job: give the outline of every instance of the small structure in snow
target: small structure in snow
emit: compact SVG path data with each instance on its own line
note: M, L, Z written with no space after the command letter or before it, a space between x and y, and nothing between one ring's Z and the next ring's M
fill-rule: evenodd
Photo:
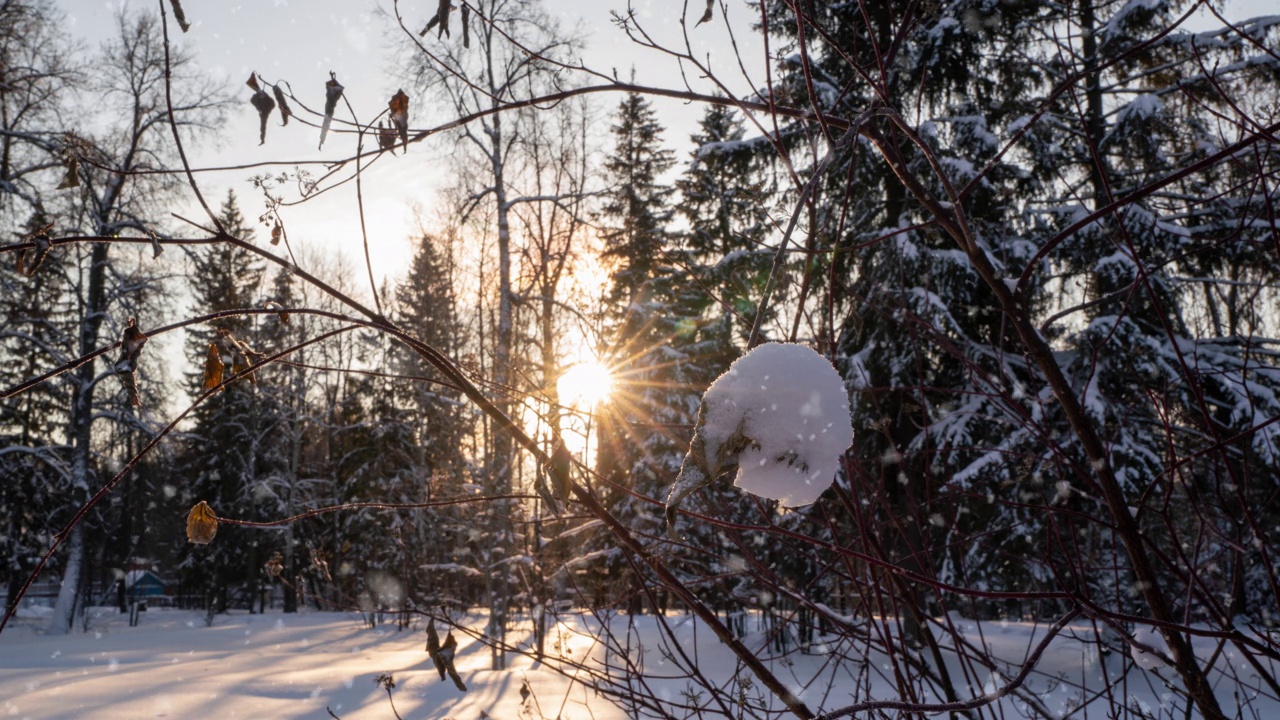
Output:
M852 442L852 426L848 395L841 377L824 357L804 345L768 342L742 356L708 388L701 402L694 437L667 502L667 519L670 532L678 505L689 495L737 466L735 486L756 495L780 501L785 506L795 507L813 503L831 485L841 456Z
M127 597L138 599L145 598L160 598L167 595L165 583L154 573L149 570L131 570L126 573L124 580Z

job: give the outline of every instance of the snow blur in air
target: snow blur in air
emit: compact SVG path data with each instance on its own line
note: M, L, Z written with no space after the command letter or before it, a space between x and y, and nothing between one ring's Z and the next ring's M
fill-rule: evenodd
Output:
M706 409L705 432L707 457L716 457L722 444L741 426L743 435L754 442L741 451L735 485L752 494L780 501L784 506L793 507L811 504L832 484L840 457L852 442L852 426L848 396L842 379L827 359L806 346L786 343L767 343L757 347L741 357L707 389L702 401Z

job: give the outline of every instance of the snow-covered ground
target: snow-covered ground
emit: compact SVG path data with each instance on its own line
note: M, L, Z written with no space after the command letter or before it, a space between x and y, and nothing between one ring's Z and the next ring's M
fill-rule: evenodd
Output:
M393 691L396 710L405 718L479 718L482 711L495 718L518 718L521 679L528 675L541 703L564 700L569 683L553 673L530 671L528 661L502 673L490 672L488 650L462 636L455 664L471 689L465 695L438 677L425 651L422 628L398 632L394 623L370 629L358 614L316 613L218 616L211 627L205 627L203 613L155 608L143 614L138 627L128 628L126 617L104 607L93 611L89 632L49 637L19 625L0 634L0 717L44 719L237 718L329 718L326 706L344 720L394 720L385 690L373 681L381 673L392 673L398 686ZM566 717L587 718L582 690L568 696ZM596 699L591 715L602 720L617 716Z
M457 668L470 689L464 694L436 674L427 655L420 625L400 632L393 623L369 628L358 614L316 613L218 616L209 628L200 612L151 609L133 629L112 608L91 609L89 632L47 637L35 629L43 618L29 615L0 635L0 718L329 718L326 707L343 720L394 719L385 691L374 679L386 672L395 677L394 703L402 719L531 720L541 717L568 720L613 720L627 715L609 701L567 679L551 667L515 657L506 671L489 671L489 650L468 637L458 636ZM1163 716L1172 696L1160 678L1169 671L1147 657L1138 669L1115 652L1103 658L1091 646L1070 638L1071 628L1049 648L1027 686L1029 696L1002 700L1004 717L1026 717L1029 698L1050 716L1093 717L1106 701L1096 696L1086 716L1078 714L1084 686L1096 691L1126 664L1132 669L1112 690L1131 709ZM818 645L810 652L771 663L774 672L811 708L830 711L867 698L897 699L880 657L853 649ZM741 677L730 653L688 615L668 618L675 639L710 681L730 686ZM1046 626L1012 622L975 624L958 621L968 638L1008 661L1020 662ZM614 617L619 632L632 619L632 644L645 649L631 657L653 677L672 674L654 617ZM547 652L573 658L603 659L600 647L582 630L596 621L579 619L552 631ZM969 698L1007 683L1007 677L970 665L966 671L957 664L950 672ZM682 677L649 684L660 696L678 702L688 697L689 681ZM1242 690L1215 672L1224 709L1234 708L1233 694ZM1264 700L1249 717L1280 717L1280 704ZM782 707L757 685L748 695L776 708ZM751 647L765 647L764 634L756 631L743 640ZM523 704L520 689L527 679L533 699ZM473 616L467 624L483 628L484 617ZM1158 638L1143 636L1142 641L1158 646ZM1232 659L1229 650L1218 661Z

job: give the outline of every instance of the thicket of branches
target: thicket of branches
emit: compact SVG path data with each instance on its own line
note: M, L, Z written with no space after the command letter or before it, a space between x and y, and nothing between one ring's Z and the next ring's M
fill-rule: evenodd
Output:
M616 31L683 68L688 85L647 88L580 65L577 42L532 1L463 0L420 34L421 9L395 5L410 105L397 94L382 114L343 106L338 77L291 85L255 76L252 105L267 119L290 107L288 132L318 132L333 161L313 175L283 165L252 181L266 212L249 222L235 197L205 198L183 148L231 107L226 94L186 75L168 4L129 18L92 66L59 30L53 7L37 0L0 4L0 196L8 262L0 271L0 493L10 618L25 588L43 571L64 579L51 631L69 630L102 572L143 554L182 566L182 585L214 613L236 606L259 610L277 586L289 611L301 603L449 620L484 607L494 670L513 653L535 655L639 716L907 713L1060 717L1027 681L1072 686L1074 703L1125 716L1261 716L1280 702L1274 625L1279 620L1280 330L1277 326L1280 174L1280 17L1230 23L1209 3L1094 0L1058 5L996 1L841 3L777 0L749 6L768 60L762 74L694 52L698 33L731 33L721 4L682 8L682 46L661 45L635 15L616 15ZM847 381L856 436L833 486L815 505L791 511L735 490L728 475L687 500L668 529L663 507L692 435L702 391L744 351L767 340L807 343L829 358ZM399 286L375 286L366 238L359 270L325 265L289 227L289 218L397 154L407 163L428 143L451 151L454 179ZM735 656L747 683L709 678L666 632L663 676L685 676L697 692L675 700L653 689L623 619L651 612L665 628L671 613L693 613ZM1075 640L1120 664L1100 679L1036 677L1046 642L1069 625ZM562 612L596 616L608 663L572 659L547 648L548 628ZM562 397L558 382L584 350L599 356L616 377L610 402L588 409ZM1050 623L1022 664L996 659L971 628L1006 618ZM1169 702L1153 711L1128 697L1132 656L1143 650L1160 656ZM673 152L651 105L659 96L704 104L692 142ZM149 347L136 351L132 320L151 338L185 327L190 371L178 378ZM832 667L800 698L778 673L791 653L825 653ZM202 500L220 517L209 547L182 544L182 516ZM77 92L120 106L101 130L70 132ZM158 295L186 277L192 305L170 318ZM197 198L206 217L171 217L179 197ZM1208 32L1185 29L1194 15L1216 19ZM895 699L870 699L870 687L888 684Z

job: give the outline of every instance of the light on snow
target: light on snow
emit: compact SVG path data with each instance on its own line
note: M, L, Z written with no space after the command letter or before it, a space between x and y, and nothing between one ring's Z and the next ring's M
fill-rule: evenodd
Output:
M722 472L737 464L736 486L755 495L780 501L783 506L795 507L813 503L832 484L840 457L852 443L852 426L848 395L841 377L827 360L803 344L769 343L757 347L735 361L704 393L692 444L668 500L668 522L672 522L675 509L690 493L716 479Z

